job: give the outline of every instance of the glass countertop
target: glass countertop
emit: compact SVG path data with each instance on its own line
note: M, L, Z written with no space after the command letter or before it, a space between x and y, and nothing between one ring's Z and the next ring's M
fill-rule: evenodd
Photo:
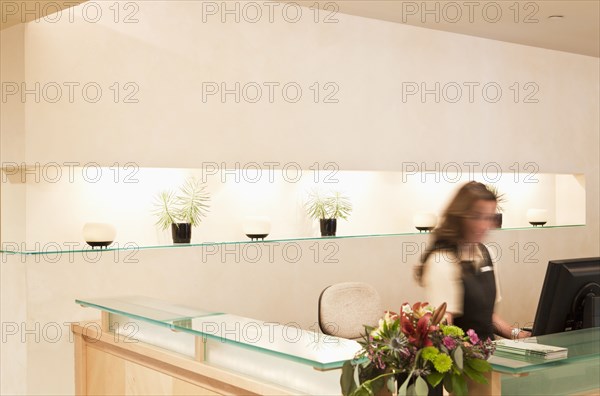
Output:
M19 248L23 249L23 244L10 244L10 248L15 246L16 250L8 249L0 250L0 254L37 255L54 255L78 253L98 253L116 251L123 251L128 252L140 250L163 249L174 249L200 247L206 247L220 245L252 244L256 243L273 244L290 243L302 241L318 241L333 242L337 240L342 240L364 238L396 237L405 236L430 236L429 232L403 232L405 233L347 235L343 236L325 237L304 237L256 240L247 239L239 241L227 241L180 244L152 245L139 245L134 242L128 242L121 245L116 242L106 248L100 249L93 249L84 242L77 244L75 248L61 250L59 244L55 243L48 244L51 246L42 251L28 250L18 250ZM503 228L491 231L505 231L537 230L582 227L586 224L574 224L572 225L564 225L535 227L531 226L511 228Z
M76 299L77 304L151 323L174 330L188 333L272 355L296 362L306 364L320 370L341 368L345 361L353 359L361 347L356 341L326 335L274 322L269 322L218 312L213 312L181 306L146 297L130 296L124 297L93 299Z
M495 371L513 374L520 374L545 369L550 367L563 365L588 360L600 360L600 328L592 328L528 338L520 341L527 342L535 342L542 344L568 348L568 357L564 359L547 360L542 358L508 353L501 351L496 351L489 361Z
M312 366L319 370L341 368L345 361L353 359L361 347L356 341L326 335L278 323L263 321L220 312L216 312L182 306L147 297L135 296L93 299L77 299L75 302L85 307L90 307L175 330L265 353ZM564 359L549 360L531 356L524 356L498 351L488 360L495 371L512 374L521 374L576 362L596 359L600 359L600 328L593 328L528 338L521 341L568 348L568 357Z

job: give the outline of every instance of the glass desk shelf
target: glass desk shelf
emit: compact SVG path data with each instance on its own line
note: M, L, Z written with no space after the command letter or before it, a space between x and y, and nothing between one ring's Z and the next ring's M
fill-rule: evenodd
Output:
M199 247L205 247L219 245L232 245L262 243L267 244L290 243L304 241L330 241L354 239L369 238L391 237L412 236L429 236L428 232L406 232L404 233L380 234L348 235L348 236L324 237L303 237L291 238L271 239L256 241L252 241L248 239L241 241L230 241L208 242L184 244L150 245L141 246L133 242L128 242L121 246L117 242L105 249L93 249L84 242L82 242L76 246L85 246L84 249L79 248L68 250L53 249L57 244L52 243L52 249L48 249L44 251L24 251L9 249L5 248L14 246L18 249L22 244L4 244L5 250L0 250L0 254L35 255L53 255L79 253L93 253L100 252L146 250L159 249L181 249ZM510 231L533 230L556 229L584 227L584 224L577 224L573 225L568 225L535 227L531 226L514 228L504 228L494 231Z
M102 311L103 324L101 328L121 337L131 335L134 340L174 352L200 365L243 375L266 384L273 384L291 389L291 394L339 394L340 369L345 361L353 359L361 347L357 342L303 330L296 327L261 321L230 314L186 307L146 297L128 297L89 299L76 299L77 304ZM493 370L485 395L529 395L533 394L556 395L587 395L600 389L600 328L595 328L537 337L538 343L569 348L568 359L548 360L498 352L489 359ZM136 324L134 333L126 326L131 324ZM203 348L197 349L198 343L202 344Z
M536 340L540 344L563 347L568 348L568 357L564 359L546 360L538 357L526 356L496 351L489 361L495 371L516 375L546 369L552 367L563 366L580 362L593 361L600 362L600 328L592 328L535 337L521 341L526 342Z
M493 370L492 382L499 385L497 394L516 396L544 395L551 396L578 395L600 395L600 328L593 328L540 336L536 337L538 343L543 344L564 347L568 349L568 357L564 359L548 360L499 352L495 353L490 360Z
M213 341L213 345L223 344L235 346L310 366L318 370L340 369L345 361L352 359L360 349L360 345L355 341L303 330L297 327L262 321L225 313L205 311L181 306L146 297L130 296L126 297L95 299L79 299L75 301L82 306L95 308L113 315L109 323L125 324L127 320L145 322L178 332L187 333L207 341ZM210 354L210 343L206 352Z

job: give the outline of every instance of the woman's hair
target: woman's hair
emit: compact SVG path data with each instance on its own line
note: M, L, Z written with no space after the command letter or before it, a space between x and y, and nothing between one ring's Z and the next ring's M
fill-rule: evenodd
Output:
M472 181L462 186L443 213L441 225L432 231L432 241L429 247L422 257L421 262L415 269L415 277L420 283L424 270L424 264L432 253L437 250L446 249L457 252L460 241L464 239L465 233L464 224L464 220L477 201L497 201L495 194L488 189L483 183Z

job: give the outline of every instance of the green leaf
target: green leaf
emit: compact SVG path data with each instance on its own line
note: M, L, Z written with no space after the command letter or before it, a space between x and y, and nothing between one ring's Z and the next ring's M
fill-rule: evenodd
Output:
M454 393L455 396L467 396L467 385L465 380L463 376L454 374L453 376L452 374L452 386Z
M461 347L460 346L456 348L453 353L453 358L459 370L463 370L463 351Z
M444 380L444 387L449 393L453 393L453 389L452 380L453 375L445 375Z
M432 387L436 387L442 380L444 378L444 374L438 372L434 372L430 374L429 374L426 378L429 383Z
M374 394L378 394L380 390L386 386L386 382L385 378L380 376L372 381L371 384L371 388L374 393Z
M391 376L387 381L387 388L392 394L396 393L397 389L397 382L395 376Z
M468 365L464 367L464 373L472 380L479 383L487 384L488 382L485 376L483 375L479 372L475 370Z
M351 395L352 396L374 396L374 393L370 385L365 383L366 384L363 384L354 391Z
M340 384L343 396L349 396L357 387L354 378L355 367L350 361L346 361L342 368L342 374L340 380Z
M412 376L412 371L408 376L406 380L404 382L400 387L398 391L398 396L407 396L407 393L409 382Z
M467 360L467 365L468 365L475 370L479 372L486 372L491 371L491 366L487 360L479 359L469 359L471 360Z
M417 396L427 396L428 394L428 389L427 382L420 376L418 376L415 383L415 392Z

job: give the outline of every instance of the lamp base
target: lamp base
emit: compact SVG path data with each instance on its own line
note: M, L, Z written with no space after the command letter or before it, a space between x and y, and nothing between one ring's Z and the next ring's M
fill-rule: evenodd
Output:
M419 226L415 226L416 229L420 231L418 232L430 232L435 228L433 227L427 227Z
M534 221L530 222L531 225L535 227L539 226L543 226L547 223L546 221L540 222L532 222Z
M92 241L87 241L85 242L93 248L91 249L95 249L95 247L99 247L100 249L104 248L105 250L111 243L112 245L113 241L98 241L90 242Z
M264 240L268 235L269 234L246 234L246 236L250 238L253 242L254 240L258 241L260 239Z

